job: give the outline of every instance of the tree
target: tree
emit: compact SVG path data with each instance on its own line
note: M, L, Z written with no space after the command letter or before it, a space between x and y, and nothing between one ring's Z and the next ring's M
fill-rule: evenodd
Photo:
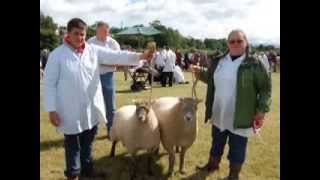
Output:
M115 34L120 32L121 31L123 30L120 28L115 27L111 27L109 31L110 31L111 34Z
M95 23L94 25L88 26L86 34L86 38L88 39L96 35L96 28Z
M161 24L160 20L155 20L150 23L149 24L154 27L156 26L160 26Z
M125 36L118 36L117 33L129 27L122 28L114 27L110 28L110 34L118 41L120 45L130 45L134 48L138 48L140 43L140 47L146 47L148 41L155 41L158 47L168 46L173 49L178 48L183 50L194 48L192 49L205 50L211 52L219 51L222 52L226 52L227 48L227 39L211 39L207 38L202 41L201 39L196 39L190 36L186 37L181 34L178 30L166 26L161 24L160 20L154 20L148 24L161 32L161 34L150 36L135 35ZM61 26L59 27L53 20L50 16L45 16L41 10L40 12L40 49L47 48L51 50L57 47L61 42L66 31L66 27ZM280 54L280 48L276 48L271 45L265 45L261 44L256 47L252 47L253 50L264 51L272 50L278 54ZM96 23L88 27L87 32L87 39L95 35L96 31ZM132 26L135 27L143 27L145 26L142 24Z
M49 49L50 51L57 47L61 41L62 40L57 32L58 28L58 26L53 20L50 16L45 16L40 10L40 50L44 49L45 48Z
M50 51L57 47L60 43L61 42L60 37L55 34L56 33L50 30L42 29L40 31L40 50L45 49L49 49Z

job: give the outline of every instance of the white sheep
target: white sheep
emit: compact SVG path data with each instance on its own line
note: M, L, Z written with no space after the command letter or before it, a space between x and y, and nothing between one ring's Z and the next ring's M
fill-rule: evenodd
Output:
M197 126L197 106L201 101L201 100L190 98L168 97L163 97L155 100L152 107L158 119L160 128L160 134L161 142L163 146L169 154L169 169L168 176L173 176L173 169L174 165L175 157L174 147L181 147L179 172L182 174L186 173L183 171L184 165L184 157L187 150L194 142L197 136L198 127Z
M160 142L160 135L158 121L151 106L149 102L136 102L135 105L127 105L120 108L115 112L112 129L111 130L110 138L113 142L110 154L111 157L114 157L115 153L115 148L118 141L121 141L123 145L127 150L134 157L139 150L147 150L149 153L148 163L150 164L152 157L153 152L159 148ZM148 173L152 173L150 168Z

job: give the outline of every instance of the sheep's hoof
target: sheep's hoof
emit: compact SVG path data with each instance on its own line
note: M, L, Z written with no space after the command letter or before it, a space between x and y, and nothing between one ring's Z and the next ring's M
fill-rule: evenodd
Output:
M137 179L137 177L136 173L132 173L130 176L130 179L133 180Z
M187 174L186 173L184 170L180 170L179 173L183 175Z

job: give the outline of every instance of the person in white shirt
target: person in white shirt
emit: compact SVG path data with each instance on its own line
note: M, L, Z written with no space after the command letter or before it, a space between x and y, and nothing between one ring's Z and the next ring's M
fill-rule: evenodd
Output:
M165 63L166 56L166 52L164 48L158 48L158 51L156 53L154 62L155 66L155 68L159 73L160 75L158 80L160 81L162 80L163 72L162 74Z
M67 25L67 35L65 36L63 44L54 49L50 55L48 61L44 74L44 99L45 111L49 113L49 119L52 124L57 127L57 131L64 134L64 142L66 166L65 175L70 180L77 180L80 176L93 178L100 177L105 178L107 174L99 173L93 170L92 157L92 143L96 134L99 121L107 123L99 73L99 64L118 65L135 65L139 64L139 59L145 59L150 61L153 56L152 53L146 52L142 54L124 51L115 51L86 43L85 40L87 26L85 22L78 18L72 18Z
M115 74L112 72L116 71L116 67L114 66L100 64L99 68L100 72L100 77L102 88L103 95L106 109L106 117L108 121L107 126L107 138L109 138L109 136L113 121L113 119L116 107L115 100L115 84L113 76ZM120 46L116 40L109 36L109 27L108 23L101 21L97 23L96 32L96 36L90 38L87 42L90 44L94 44L105 48L119 51L120 49L121 51Z
M176 55L175 54L172 50L167 47L166 46L167 54L164 63L165 63L164 66L162 74L162 78L161 83L162 87L166 87L167 81L168 79L169 81L169 87L172 87L173 79L173 72L175 68L176 59Z

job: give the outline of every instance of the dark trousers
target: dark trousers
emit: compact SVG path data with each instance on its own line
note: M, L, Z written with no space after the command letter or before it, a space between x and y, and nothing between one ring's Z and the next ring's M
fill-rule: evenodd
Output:
M69 177L78 176L80 173L80 171L91 171L93 167L92 162L92 143L94 139L97 132L97 125L92 128L93 129L87 130L79 134L71 135L64 135L65 158L66 164L65 176Z
M161 82L162 76L162 72L164 67L160 67L156 65L155 64L155 68L158 72L159 74L160 75L156 77L155 75L154 77L154 81Z
M234 134L227 130L221 132L220 129L213 125L212 128L212 137L213 141L212 142L212 146L210 152L211 156L218 157L223 155L224 148L228 138L229 149L228 158L230 162L230 164L235 165L241 165L244 163L246 155L247 144L248 138L244 137Z
M162 87L166 87L167 81L168 80L169 80L169 84L170 88L172 86L173 78L173 72L162 72L162 76L161 83Z
M116 105L115 104L115 96L116 98L115 91L115 86L114 77L113 79L114 73L112 72L107 72L107 73L100 75L101 82L103 95L105 104L106 112L106 117L108 121L107 124L107 129L109 133L111 128L112 127L114 114L115 114Z
M147 79L149 83L150 86L152 86L152 77L151 73L148 73Z

